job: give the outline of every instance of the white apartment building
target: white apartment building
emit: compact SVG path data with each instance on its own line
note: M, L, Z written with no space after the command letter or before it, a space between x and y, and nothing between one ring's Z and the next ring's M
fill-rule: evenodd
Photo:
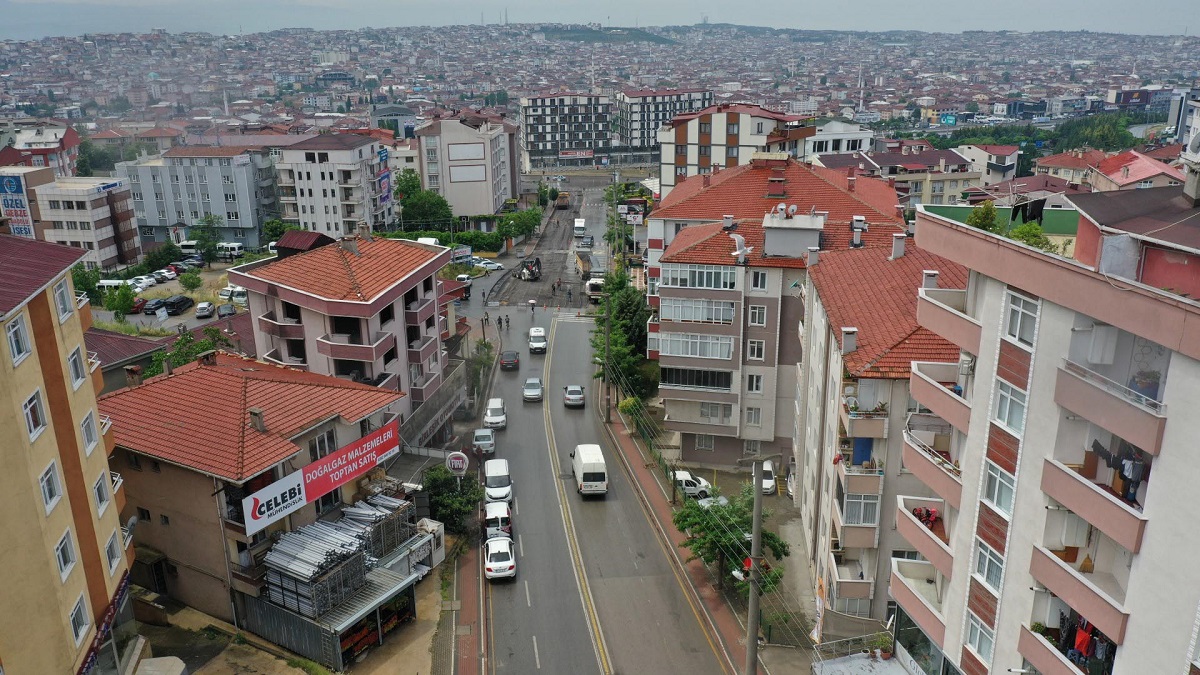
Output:
M308 230L335 237L357 233L359 223L365 222L373 229L391 222L393 218L390 171L384 154L379 152L386 147L377 139L355 134L324 134L281 149L280 158L276 164L282 219Z
M972 269L965 290L919 290L917 321L960 347L960 358L913 363L909 387L917 404L948 423L949 432L905 438L904 466L937 495L933 500L896 497L897 529L925 559L892 561L890 592L897 605L897 656L910 673L1036 673L1052 675L1198 672L1200 663L1195 627L1200 624L1200 583L1195 566L1200 544L1190 533L1200 467L1192 456L1198 431L1192 415L1200 400L1199 283L1186 272L1200 262L1192 245L1200 203L1200 141L1183 154L1189 172L1184 186L1072 196L1081 216L1074 259L1063 258L919 209L915 228L919 246ZM914 502L940 509L944 532L932 531L910 515Z
M954 149L958 154L970 161L971 165L971 170L980 174L979 184L984 187L1008 181L1016 178L1020 147L1013 145L961 145Z
M30 193L36 201L39 219L35 224L37 238L50 242L64 244L86 250L81 262L89 269L115 270L140 262L141 250L134 214L132 194L126 181L112 178L90 178L68 177L35 187Z
M615 97L616 104L617 128L613 145L631 149L635 148L653 150L659 145L658 130L678 115L699 111L712 105L714 96L710 89L692 89L638 90L629 90L618 92Z
M592 166L598 163L601 157L606 157L612 145L610 123L612 104L609 96L590 93L563 93L520 98L520 142L522 170L527 173L530 169L560 166Z
M128 183L143 249L151 249L163 242L179 242L191 239L187 229L206 216L213 215L221 219L219 230L220 241L237 242L253 249L267 244L259 238L262 222L279 216L271 151L262 148L239 146L178 146L163 153L116 164L116 174Z
M467 111L428 121L416 129L419 151L420 172L424 188L440 193L447 200L454 214L492 214L498 212L506 200L517 196L517 126L497 116L487 116Z

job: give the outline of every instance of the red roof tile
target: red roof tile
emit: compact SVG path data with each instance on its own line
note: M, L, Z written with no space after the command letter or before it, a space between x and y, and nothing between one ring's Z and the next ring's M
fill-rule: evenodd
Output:
M275 283L329 300L368 302L422 267L433 262L440 256L448 253L447 249L405 240L373 237L370 241L357 236L353 238L358 250L358 255L348 250L340 243L331 244L293 255L260 266L234 268L233 272Z
M761 221L741 220L735 232L723 231L723 222L688 226L684 228L677 234L660 259L662 262L719 265L736 265L734 241L730 235L735 233L742 236L746 246L753 248L746 261L750 267L804 268L806 251L794 253L795 257L764 255L764 231Z
M1185 179L1182 172L1159 161L1132 150L1128 150L1105 159L1096 165L1097 170L1119 185L1128 185L1155 177L1164 174L1182 183Z
M61 244L52 243L10 235L0 235L0 318L24 303L33 295L56 278L66 272L86 254L85 250Z
M147 354L162 349L164 345L161 340L122 334L92 327L85 332L85 343L88 351L95 352L102 366L109 366L118 364Z
M772 119L782 122L790 122L811 119L810 116L797 115L778 112L754 104L738 103L723 103L714 105L699 111L680 114L674 117L667 125L673 128L690 120L716 113L737 113Z
M184 135L184 131L168 127L155 127L137 133L137 138L161 138L176 137Z
M109 393L98 399L101 413L112 418L116 443L124 448L238 483L250 478L301 450L289 438L335 415L351 424L400 400L404 394L336 378L257 362L218 352L215 365L189 364L175 370L174 375L154 377L140 386ZM252 406L263 409L267 432L259 432L250 426L249 410ZM179 405L179 392L187 392L188 405Z
M858 327L856 350L843 356L844 363L851 376L864 378L907 379L911 361L957 361L959 354L957 346L918 325L916 319L917 292L922 283L924 270L939 270L938 287L962 289L966 287L967 268L918 248L911 239L906 242L906 254L895 260L890 260L892 247L875 247L821 252L818 263L807 271L829 318L829 324L841 346L841 327Z
M1019 152L1019 147L1015 145L977 145L977 147L988 153L1003 156L1007 156Z
M1088 149L1081 151L1069 151L1036 159L1035 164L1040 167L1064 168L1078 170L1084 170L1102 161L1108 155L1104 151Z

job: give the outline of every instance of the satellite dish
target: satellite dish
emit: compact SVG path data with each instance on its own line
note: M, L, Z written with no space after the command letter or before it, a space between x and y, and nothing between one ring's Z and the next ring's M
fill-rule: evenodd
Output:
M786 212L787 205L781 202L776 208L777 213L781 216Z
M787 212L789 216L794 216L798 210L798 206L794 204L790 206L789 205Z
M139 521L139 518L135 515L130 517L127 521L125 525L125 529L131 536L135 527Z
M1200 130L1194 134L1192 138L1188 144L1188 152L1191 154L1200 154Z

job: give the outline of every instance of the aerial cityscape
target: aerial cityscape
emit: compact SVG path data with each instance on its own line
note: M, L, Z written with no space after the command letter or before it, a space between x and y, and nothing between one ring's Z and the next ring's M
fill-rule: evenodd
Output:
M1199 431L1183 420L1200 398L1200 37L1189 35L1190 4L1054 6L1018 0L1002 8L765 3L756 18L708 4L425 6L378 2L211 3L0 1L0 325L4 325L3 529L11 535L0 562L15 580L0 597L0 672L91 675L636 673L878 675L1200 675L1200 546L1187 532L1200 465L1181 456Z

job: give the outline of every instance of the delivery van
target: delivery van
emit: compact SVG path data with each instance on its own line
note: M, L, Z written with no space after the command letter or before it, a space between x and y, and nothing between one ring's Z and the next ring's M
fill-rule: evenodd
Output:
M509 471L509 466L506 459L489 459L484 464L484 482L486 502L501 502L512 503L512 487L513 483Z
M595 444L582 444L577 446L571 454L572 460L572 472L578 493L584 497L595 495L604 496L607 491L607 470L601 447Z

